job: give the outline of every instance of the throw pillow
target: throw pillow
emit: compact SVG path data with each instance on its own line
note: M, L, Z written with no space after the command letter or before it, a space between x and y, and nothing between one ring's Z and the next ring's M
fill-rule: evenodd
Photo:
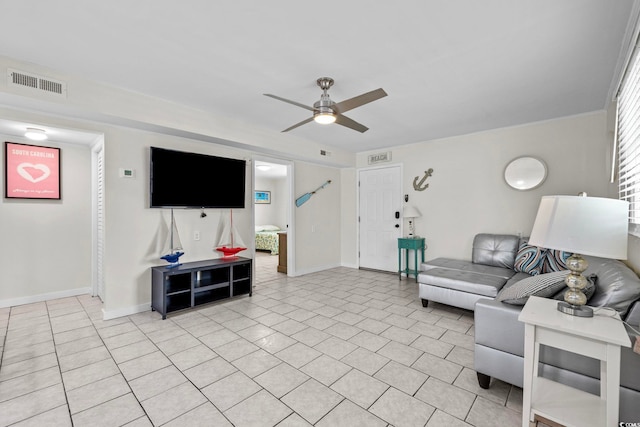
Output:
M564 279L569 274L568 270L544 274L540 274L521 280L510 286L500 291L496 298L497 300L508 304L517 305L524 305L530 296L536 296L548 298L557 294L559 290L565 287Z
M587 302L594 294L596 289L597 277L596 273L591 275L585 276L587 280L587 283L585 287L582 291L587 298ZM568 289L568 287L565 287L558 292L553 298L557 300L564 301L564 294Z
M520 245L519 249L517 253L514 265L514 270L517 272L523 272L532 275L536 275L540 274L542 270L542 266L545 256L545 249L530 245L529 245L527 241L523 241Z
M557 271L567 270L566 261L572 254L568 252L566 252L559 250L548 249L545 254L544 259L542 263L542 273L549 273Z

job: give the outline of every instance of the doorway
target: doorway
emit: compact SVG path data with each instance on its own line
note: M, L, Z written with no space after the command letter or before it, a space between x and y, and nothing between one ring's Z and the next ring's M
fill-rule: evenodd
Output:
M263 157L255 157L254 164L253 202L255 234L255 278L254 283L258 285L293 273L293 265L292 186L293 166L291 162Z
M397 259L398 248L397 240L402 234L402 171L400 165L360 170L358 174L359 189L359 266L362 268L394 272L398 270Z

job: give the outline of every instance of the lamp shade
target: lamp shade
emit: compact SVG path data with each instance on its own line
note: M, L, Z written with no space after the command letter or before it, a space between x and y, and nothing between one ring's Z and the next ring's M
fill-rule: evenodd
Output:
M541 200L529 241L530 245L551 249L555 249L575 253L613 259L627 259L628 221L628 202L614 199L604 198L573 196L544 196Z
M421 217L421 214L418 209L413 206L409 206L404 209L403 216L405 218L414 218Z

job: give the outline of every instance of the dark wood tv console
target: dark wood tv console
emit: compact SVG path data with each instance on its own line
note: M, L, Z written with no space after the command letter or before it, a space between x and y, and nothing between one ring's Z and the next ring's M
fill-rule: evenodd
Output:
M216 259L184 263L174 268L163 266L152 267L152 310L158 311L165 320L168 313L239 295L247 294L252 295L252 260L248 258L236 257L232 259Z

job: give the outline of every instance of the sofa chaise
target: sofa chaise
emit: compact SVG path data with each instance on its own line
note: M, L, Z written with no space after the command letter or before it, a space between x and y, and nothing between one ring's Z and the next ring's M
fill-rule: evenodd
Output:
M515 271L514 265L521 239L514 235L479 234L474 237L471 261L443 258L438 258L426 262L421 265L421 272L418 277L419 289L419 296L422 300L422 305L428 307L428 301L433 301L470 310L474 310L475 303L481 299L493 299L507 283L511 284L529 276L529 274Z

